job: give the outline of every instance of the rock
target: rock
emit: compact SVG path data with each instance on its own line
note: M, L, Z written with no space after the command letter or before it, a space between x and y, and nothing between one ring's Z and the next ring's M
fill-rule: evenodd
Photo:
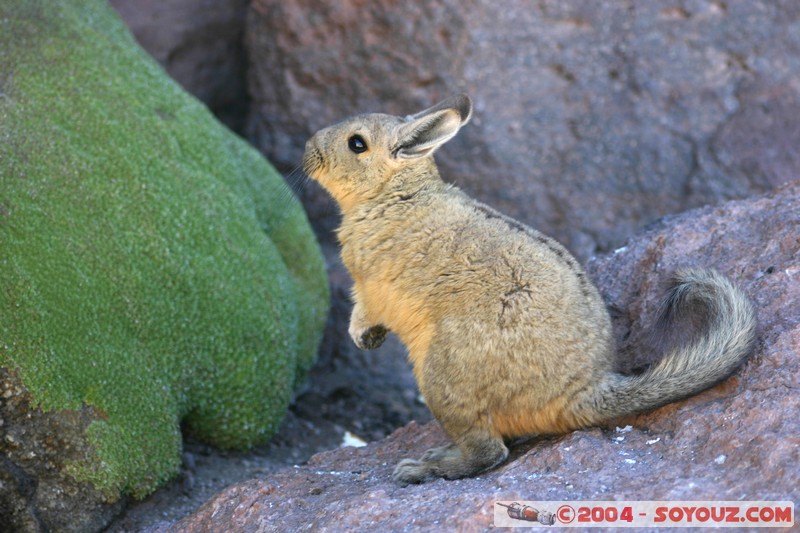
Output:
M666 219L614 253L592 261L588 269L608 299L620 338L639 338L638 332L650 326L666 278L674 268L696 265L713 266L728 275L752 297L760 322L758 345L752 357L736 375L708 391L648 413L609 422L604 427L581 430L562 436L536 439L512 448L509 462L474 479L436 482L401 488L390 481L392 469L401 458L418 456L429 448L446 442L438 424L408 424L386 439L361 448L346 448L317 454L306 464L229 487L188 517L172 525L162 524L155 531L380 531L485 530L493 524L493 502L503 500L798 500L800 471L792 466L800 462L800 423L796 415L800 406L800 307L800 182L766 196L700 209ZM620 361L622 367L637 366L630 361Z
M245 17L249 0L188 0L164 2L153 0L110 0L111 5L117 10L133 33L140 45L152 55L183 88L205 103L220 120L235 131L242 131L248 107L246 84L246 65L243 42Z
M26 391L18 376L9 373L7 369L0 367L0 439L0 515L5 531L100 531L122 508L126 501L117 497L109 497L90 483L77 481L69 475L70 465L91 462L93 450L86 438L86 430L92 422L103 417L91 405L72 411L44 412L37 408L31 394Z
M181 429L219 447L243 448L269 440L284 416L293 391L313 363L327 311L328 289L323 260L304 212L279 175L257 152L218 123L204 106L181 90L136 44L114 12L103 3L85 0L58 2L12 0L3 3L0 39L0 395L0 523L26 531L92 531L101 528L126 497L142 498L179 471L181 460Z
M305 142L314 131L352 114L377 111L401 115L415 112L453 93L467 91L475 101L474 120L438 155L444 177L493 206L559 239L583 260L598 252L611 250L648 223L664 215L772 189L799 174L800 162L794 147L800 144L800 131L794 118L800 113L800 52L800 35L794 27L800 8L795 2L764 0L694 0L674 6L656 2L576 1L511 2L436 0L400 3L387 0L331 3L253 0L248 14L246 39L249 58L249 90L253 100L246 133L283 170L299 165ZM315 188L304 200L313 222L327 231L336 224L335 211Z

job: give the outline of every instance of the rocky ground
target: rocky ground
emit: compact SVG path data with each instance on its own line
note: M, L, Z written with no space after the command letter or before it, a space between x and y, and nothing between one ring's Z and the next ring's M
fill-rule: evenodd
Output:
M292 406L280 430L269 444L247 452L223 451L197 442L189 438L185 441L184 464L179 477L143 501L130 503L125 510L107 529L109 533L142 532L164 523L173 523L196 511L206 501L229 486L278 472L283 469L305 464L316 453L336 449L353 442L377 440L411 420L428 421L431 417L427 409L418 398L409 367L404 359L395 357L377 364L371 362L361 370L348 366L328 374L321 366L313 370L344 382L363 385L343 385L326 394L310 390L318 379L317 375L311 378L308 391L300 394ZM394 378L389 382L382 376L372 373L377 368L391 368L395 378L400 375L409 381L401 387ZM382 354L365 354L365 358L386 357ZM356 440L346 439L345 432L350 433Z

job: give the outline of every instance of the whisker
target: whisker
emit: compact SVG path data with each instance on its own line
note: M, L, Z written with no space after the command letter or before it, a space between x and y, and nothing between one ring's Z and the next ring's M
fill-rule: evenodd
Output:
M304 188L304 184L310 179L303 169L303 165L296 165L289 173L284 175L284 179L291 188L297 195L301 194Z
M271 199L272 210L269 214L267 220L260 220L267 234L277 230L287 223L289 208L293 204L292 197L296 197L305 210L304 199L312 201L316 221L311 221L316 231L321 231L320 239L325 241L333 238L331 227L338 225L330 219L338 216L338 204L327 194L319 195L308 189L309 185L314 190L317 186L300 164L282 174L283 179L272 183L267 193ZM306 214L311 217L311 212Z
M271 210L267 213L262 213L259 217L265 231L270 232L281 228L286 222L288 218L289 209L293 202L293 198L300 199L303 190L302 181L304 174L301 167L297 166L287 174L281 173L282 179L268 181L265 192L270 200Z

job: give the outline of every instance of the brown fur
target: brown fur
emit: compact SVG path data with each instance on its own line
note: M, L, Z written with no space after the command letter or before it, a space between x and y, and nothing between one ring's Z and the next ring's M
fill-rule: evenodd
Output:
M745 358L753 342L755 318L748 300L723 277L711 270L690 270L678 273L663 313L669 320L691 309L691 316L708 316L708 327L687 345L675 347L661 362L640 376L628 377L613 372L615 355L608 313L600 296L576 260L556 241L474 200L441 180L431 154L470 120L471 102L461 95L407 118L378 114L358 116L318 132L308 141L303 165L310 176L321 183L337 201L344 215L338 232L342 257L354 280L350 336L362 349L379 346L388 330L395 332L407 347L419 387L429 407L455 445L427 451L420 460L403 460L393 474L400 483L416 483L440 477L451 479L475 474L502 462L509 453L502 440L532 434L560 433L622 415L646 410L695 393L727 377Z

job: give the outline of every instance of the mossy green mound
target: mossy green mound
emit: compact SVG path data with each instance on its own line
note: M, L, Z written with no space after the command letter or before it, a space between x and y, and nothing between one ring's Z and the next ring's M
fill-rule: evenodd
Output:
M141 498L178 470L181 446L181 422L193 434L216 446L243 448L269 439L283 417L293 388L313 361L327 310L327 284L322 259L302 208L273 169L256 152L216 122L203 106L185 93L138 47L111 9L101 0L6 0L0 3L0 365L14 372L45 411L75 410L89 405L99 415L85 433L91 459L67 466L77 480L88 480L111 495L125 492Z

